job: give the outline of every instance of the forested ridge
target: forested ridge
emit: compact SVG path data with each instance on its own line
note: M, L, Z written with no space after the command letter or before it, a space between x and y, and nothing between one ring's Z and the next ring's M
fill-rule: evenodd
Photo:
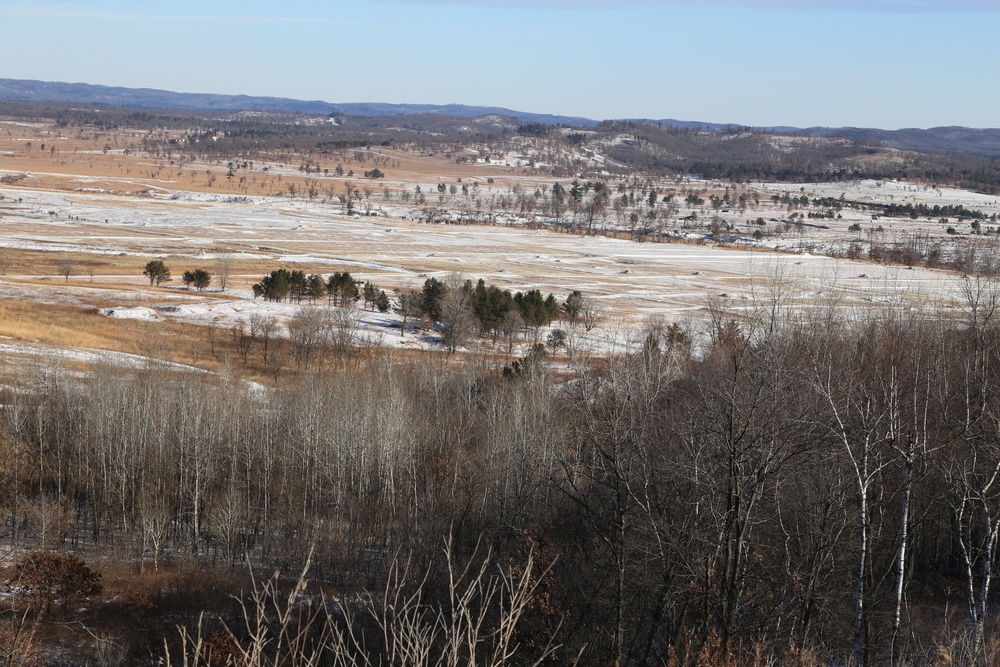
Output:
M691 332L652 321L630 347L557 370L535 355L508 372L487 358L369 352L352 363L288 374L271 389L250 388L234 373L220 377L159 369L94 368L82 377L53 368L3 398L0 483L5 545L19 562L36 550L76 554L98 573L110 562L127 563L135 581L189 562L205 573L277 572L291 581L306 564L309 590L334 594L338 604L318 606L334 626L369 634L365 643L340 643L347 661L316 636L323 664L428 663L393 659L374 618L393 619L391 601L377 591L409 590L423 580L417 609L440 609L447 619L458 607L448 568L482 568L482 582L528 582L508 653L497 664L757 665L872 664L993 664L1000 646L993 604L997 537L1000 532L1000 285L987 278L968 278L961 316L921 317L887 307L847 317L835 309L805 318L782 309L780 288L749 317L714 307L709 342L693 349ZM253 643L235 608L214 611L230 630L205 622L242 647ZM162 654L147 634L122 633L132 663ZM467 602L483 613L484 638L503 620L503 596ZM171 617L195 634L196 615ZM158 609L153 603L129 622L140 623ZM266 664L277 644L270 643L254 664ZM448 632L426 640L444 651ZM39 610L15 594L15 608ZM480 665L463 647L460 661ZM161 612L171 593L158 592Z
M984 153L975 155L964 138L947 150L947 139L941 139L925 152L892 148L879 144L874 134L829 131L820 136L732 126L711 131L671 126L652 121L606 121L599 124L576 127L522 121L509 117L488 115L473 119L433 113L391 116L233 111L203 111L70 105L41 102L0 102L0 116L54 122L60 128L87 128L109 133L127 130L148 130L148 136L129 144L125 150L160 157L220 158L246 160L271 159L283 153L291 163L306 162L349 149L384 146L466 157L467 149L495 155L520 151L540 156L544 171L558 177L641 174L656 176L691 176L732 181L828 182L867 179L908 179L996 194L1000 189L1000 160L991 148L992 135L983 134Z

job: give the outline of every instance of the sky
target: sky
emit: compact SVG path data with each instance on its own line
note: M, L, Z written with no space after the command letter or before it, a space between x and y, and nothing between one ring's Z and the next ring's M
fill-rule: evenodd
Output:
M0 77L163 89L184 92L261 95L333 102L454 103L594 118L667 118L758 126L851 126L890 129L952 125L1000 127L999 47L1000 0L471 0L171 0L0 0Z

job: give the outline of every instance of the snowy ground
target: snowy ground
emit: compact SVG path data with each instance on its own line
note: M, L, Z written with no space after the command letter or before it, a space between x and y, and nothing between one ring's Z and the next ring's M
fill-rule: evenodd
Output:
M79 364L86 366L98 363L121 368L144 368L152 364L163 370L181 370L185 371L200 370L192 366L150 359L144 356L112 351L81 348L58 348L37 343L14 342L0 337L0 375L4 375L15 369L22 373L26 370L24 365L28 364L34 372L29 374L39 378L47 372L63 371L68 367ZM58 362L54 367L51 362Z
M166 288L149 289L142 276L96 275L92 284L80 275L66 285L49 264L26 276L0 276L0 296L54 303L72 303L101 308L110 317L170 318L227 328L257 312L287 321L299 306L253 301L250 285L280 266L324 274L346 270L360 280L371 280L391 294L394 289L420 286L429 275L441 278L456 273L514 290L540 289L562 298L577 288L595 300L606 313L605 323L583 341L587 347L606 348L622 336L621 329L655 316L670 321L704 321L708 299L721 300L736 310L753 308L771 293L773 283L780 279L786 304L805 310L830 305L864 308L889 301L917 308L954 306L959 279L944 272L855 262L790 249L842 243L854 218L870 223L871 215L849 213L823 230L809 227L801 236L770 242L773 247L735 249L707 243L639 243L613 238L531 230L521 225L504 226L423 224L411 218L404 207L388 211L399 217L344 216L337 205L303 199L228 196L165 190L151 197L129 197L97 192L67 193L0 187L0 248L83 253L112 257L164 258L177 277L185 268L214 268L215 252L221 246L231 248L240 275L231 276L226 294L189 292L172 283ZM1000 210L997 198L951 190L896 183L857 182L848 184L760 185L762 200L776 192L888 202L958 203L987 212ZM398 315L358 311L359 330L384 345L433 347L433 335L398 336ZM886 221L882 224L906 226L907 234L928 222ZM747 211L738 217L775 216L776 211Z
M776 192L787 192L791 194L807 193L811 196L839 198L842 194L848 200L882 203L942 205L951 205L960 204L972 209L1000 211L1000 197L951 188L934 186L894 180L876 181L871 179L836 183L804 183L800 184L772 183L752 184L753 188L770 195Z

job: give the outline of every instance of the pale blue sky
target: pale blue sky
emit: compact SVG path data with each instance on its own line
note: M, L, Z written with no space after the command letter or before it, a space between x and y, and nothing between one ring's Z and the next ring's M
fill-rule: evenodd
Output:
M1000 0L635 0L627 3L608 0L472 0L240 1L0 0L0 77L158 88L178 91L282 96L338 102L455 103L500 106L526 111L603 118L671 118L756 125L918 127L945 125L1000 127L999 39Z

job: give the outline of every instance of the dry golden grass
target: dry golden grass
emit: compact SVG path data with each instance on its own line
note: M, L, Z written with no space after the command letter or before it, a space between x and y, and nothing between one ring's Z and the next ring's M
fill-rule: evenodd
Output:
M226 330L166 320L157 322L108 318L99 314L96 309L73 306L30 303L9 299L0 299L0 340L9 343L23 343L60 349L85 349L118 352L195 367L212 372L222 372L237 366L244 377L264 382L273 377L257 358L251 357L245 366L240 364L232 335Z
M129 254L113 255L101 255L83 252L42 251L0 247L0 287L4 281L24 284L85 286L91 289L121 291L148 286L142 272L150 257ZM266 273L259 260L234 257L230 262L230 284L234 287L247 288ZM164 254L174 279L169 285L178 284L184 271L202 268L216 274L215 263L210 259L199 261L186 257L175 257ZM330 267L323 263L302 263L301 268L307 272L326 272ZM63 274L62 262L67 260L73 263L68 282ZM232 298L228 295L203 291L199 296L206 298ZM156 299L155 292L149 296Z
M378 167L388 175L384 181L368 181L363 178L363 172L376 166L371 160L360 162L353 158L353 149L319 157L320 169L328 169L331 174L338 165L356 174L350 178L338 178L317 174L239 172L237 177L226 179L226 162L201 161L179 165L167 160L134 153L123 155L122 149L140 144L147 132L136 130L99 131L58 128L52 122L34 125L0 124L0 171L31 173L31 178L19 183L18 187L71 191L81 188L101 189L126 194L136 194L152 189L163 188L224 194L271 195L288 194L290 184L300 193L305 194L309 182L316 183L320 197L344 193L344 180L350 180L356 189L368 187L379 193L385 186L393 190L410 189L417 183L495 180L496 185L502 187L533 177L551 179L543 171L499 166L495 164L457 163L453 156L442 151L430 154L381 147L372 149L370 155L388 159L388 166ZM298 153L275 157L271 162L291 166L302 160Z
M148 259L130 255L112 256L81 252L58 252L15 249L1 249L13 260L7 273L13 275L32 275L56 277L63 281L61 262L68 261L72 263L71 280L88 280L88 271L92 269L95 275L141 275L144 266Z
M16 341L25 342L34 342L63 347L95 347L107 349L108 342L107 337L80 325L85 319L77 308L68 313L67 308L24 303L19 301L5 300L0 302L0 336Z

